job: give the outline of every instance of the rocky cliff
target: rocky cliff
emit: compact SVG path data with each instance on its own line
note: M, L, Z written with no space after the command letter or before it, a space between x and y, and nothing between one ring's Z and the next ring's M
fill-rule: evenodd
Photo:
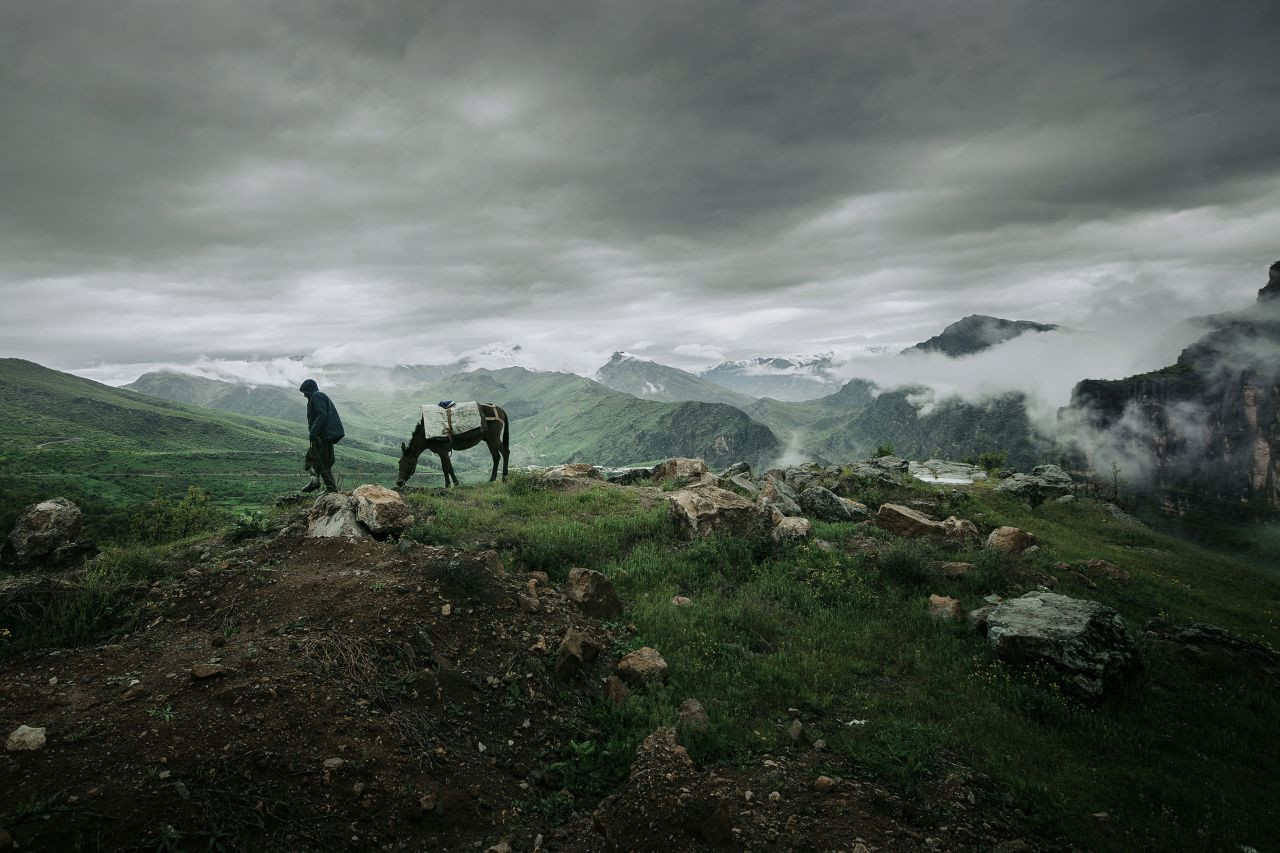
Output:
M1119 380L1085 380L1075 387L1070 404L1059 416L1078 427L1082 447L1095 469L1107 469L1113 459L1130 467L1129 476L1141 476L1163 497L1167 509L1177 512L1193 507L1214 507L1219 513L1238 509L1269 515L1280 514L1280 262L1271 265L1269 283L1259 292L1257 305L1247 311L1208 318L1209 332L1183 351L1173 366Z

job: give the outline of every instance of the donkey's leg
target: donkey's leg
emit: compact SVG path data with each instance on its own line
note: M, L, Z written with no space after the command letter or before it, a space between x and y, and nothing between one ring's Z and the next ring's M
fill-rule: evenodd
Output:
M457 477L451 459L451 453L447 455L448 476L452 478L453 485L458 486L460 482Z
M491 435L486 442L491 453L493 463L490 480L491 483L496 480L499 465L500 455L497 442Z
M447 453L443 452L436 452L439 460L442 473L444 477L444 485L447 489L450 485L449 472L449 465Z

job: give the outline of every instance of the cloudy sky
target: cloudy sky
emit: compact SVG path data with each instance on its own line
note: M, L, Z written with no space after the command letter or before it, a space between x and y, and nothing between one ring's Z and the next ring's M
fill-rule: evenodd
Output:
M1280 5L1272 0L1025 0L592 2L158 0L147 2L5 0L0 18L0 354L131 379L127 365L306 354L376 363L440 362L491 343L519 344L530 365L591 371L616 348L691 368L733 356L800 353L924 339L965 314L982 313L1159 337L1179 317L1248 305L1280 252L1280 92L1275 62Z

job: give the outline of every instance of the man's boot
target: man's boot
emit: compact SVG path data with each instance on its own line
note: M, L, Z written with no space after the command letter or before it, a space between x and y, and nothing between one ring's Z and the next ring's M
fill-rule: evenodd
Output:
M321 484L321 479L317 476L313 475L311 481L301 489L302 492L307 493L314 491L320 488Z

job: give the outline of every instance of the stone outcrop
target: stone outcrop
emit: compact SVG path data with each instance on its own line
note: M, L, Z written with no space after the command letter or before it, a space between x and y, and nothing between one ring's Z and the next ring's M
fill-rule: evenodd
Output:
M688 541L716 534L720 534L747 538L769 533L781 517L771 507L761 507L736 493L710 485L696 485L668 494L669 510L679 536Z
M708 473L708 467L702 459L697 459L678 457L669 459L655 466L652 475L653 479L661 481L676 478L695 480Z
M611 581L600 572L583 568L572 568L569 572L564 593L572 600L587 614L601 618L613 618L621 615L623 607Z
M352 494L356 502L356 517L375 537L398 536L413 525L414 517L411 511L399 493L378 485L366 484L356 488Z
M908 470L912 477L925 482L962 485L988 480L988 473L978 466L960 462L931 459L924 462L909 462Z
M1280 679L1280 653L1269 646L1242 638L1218 626L1198 623L1180 625L1153 619L1146 624L1144 638L1148 650L1163 655L1189 669L1197 676L1243 675L1252 678Z
M602 647L592 636L583 631L570 627L557 648L555 666L556 674L563 678L570 678L589 667L598 657Z
M997 491L1011 494L1022 499L1036 502L1063 497L1071 493L1073 486L1073 479L1057 465L1047 464L1035 467L1030 474L1022 473L1014 473L1003 479L997 487Z
M880 506L874 520L876 525L897 535L912 538L934 535L942 536L945 531L941 523L916 510L901 504L886 503Z
M1095 703L1124 693L1135 684L1141 669L1134 642L1126 633L1122 619L1114 609L1100 603L1037 590L1015 599L1005 600L987 615L987 637L990 645L1001 660L1014 665L1044 667L1072 695L1088 703Z
M957 620L964 618L964 612L958 600L952 597L931 594L928 601L928 613L933 619L952 620Z
M802 514L802 510L799 504L798 497L784 479L771 473L765 475L760 484L759 501L762 505L775 508L785 516L798 516Z
M807 488L799 495L799 503L802 510L811 517L830 522L846 522L866 519L870 515L866 505L838 496L824 487L814 485Z
M306 536L314 538L366 538L370 534L359 521L356 514L357 502L352 495L340 492L331 492L320 495L315 501L309 513Z
M546 480L557 481L572 479L606 479L602 469L589 463L567 463L545 468L533 469L538 477Z
M57 497L27 506L19 516L8 538L8 545L14 563L25 566L43 562L58 562L59 549L65 551L74 545L80 534L83 522L83 514L78 506L67 498Z

